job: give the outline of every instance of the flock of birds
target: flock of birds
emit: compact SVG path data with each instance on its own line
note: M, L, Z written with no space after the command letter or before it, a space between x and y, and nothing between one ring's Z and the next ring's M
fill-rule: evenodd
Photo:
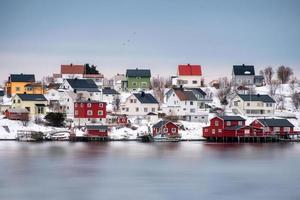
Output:
M133 32L130 38L126 39L128 40L124 42L123 41L122 46L126 46L129 45L130 42L132 42L136 34L136 32Z

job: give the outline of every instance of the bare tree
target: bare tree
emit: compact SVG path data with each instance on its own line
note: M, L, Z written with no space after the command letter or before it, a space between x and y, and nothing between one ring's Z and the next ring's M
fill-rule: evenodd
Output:
M154 97L158 100L159 103L162 103L164 98L164 93L165 83L166 83L164 78L162 77L157 76L157 77L152 78L152 82L151 84L153 88Z
M290 78L293 74L293 70L291 68L287 67L286 67L282 65L283 66L280 66L277 70L277 77L279 81L281 81L282 84L284 84L288 82Z
M273 68L270 66L268 67L267 67L259 73L262 75L263 75L265 80L266 84L271 84L272 79L274 74Z
M172 84L172 81L171 77L168 77L165 81L165 86L163 87L167 88L171 88Z
M298 82L298 81L296 77L295 76L293 77L292 78L289 84L290 89L292 92L293 93L294 93L296 86L297 88Z
M276 100L277 104L277 109L284 110L285 108L285 99L284 95L279 95L277 98L277 102Z
M121 100L119 96L117 95L114 99L113 106L114 104L114 111L119 111L120 110L120 106Z
M292 97L292 101L293 105L297 111L300 107L300 93L294 92L296 93L293 93Z
M270 82L269 89L269 94L273 97L274 97L278 88L280 84L279 81L275 80L273 80Z
M231 92L231 83L229 81L227 77L224 77L219 79L220 84L220 88L217 93L217 96L220 101L221 105L228 105L229 101L228 103L228 98Z

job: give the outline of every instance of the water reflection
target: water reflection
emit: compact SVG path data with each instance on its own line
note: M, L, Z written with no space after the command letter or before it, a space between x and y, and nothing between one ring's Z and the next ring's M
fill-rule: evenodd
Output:
M299 144L281 144L277 143L271 144L214 144L199 142L169 143L157 143L147 144L132 142L84 143L53 142L35 143L0 142L0 199L23 199L27 200L52 199L120 199L125 197L135 199L244 199L264 198L265 199L297 199L300 195L300 175L298 171L300 164L300 149Z

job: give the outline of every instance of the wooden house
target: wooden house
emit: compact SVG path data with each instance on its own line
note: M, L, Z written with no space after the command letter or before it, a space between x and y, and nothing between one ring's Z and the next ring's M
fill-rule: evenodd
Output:
M152 126L152 130L153 136L160 135L170 137L178 137L179 135L179 130L178 126L174 123L170 121L164 120L162 120Z
M86 126L85 134L88 136L96 136L104 138L107 138L108 136L108 126L102 125L86 125L85 128Z
M7 109L4 114L7 119L13 120L28 121L29 119L29 111L27 109L21 108L10 108L12 109Z

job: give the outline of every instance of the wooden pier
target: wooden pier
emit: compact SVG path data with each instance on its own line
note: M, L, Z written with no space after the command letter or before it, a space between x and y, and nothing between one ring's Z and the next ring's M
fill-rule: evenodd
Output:
M263 143L282 142L300 142L300 132L295 132L291 134L282 135L284 134L270 134L262 136L245 136L225 137L210 137L206 138L207 143L208 142L227 143Z

